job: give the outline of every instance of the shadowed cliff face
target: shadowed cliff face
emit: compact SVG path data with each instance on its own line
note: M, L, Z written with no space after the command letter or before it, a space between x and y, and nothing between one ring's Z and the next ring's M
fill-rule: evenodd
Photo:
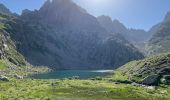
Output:
M5 31L7 28L8 27L6 23L9 21L10 21L15 18L11 12L2 4L0 4L0 70L1 75L6 74L11 72L9 71L5 71L7 72L3 71L9 68L14 70L12 70L12 71L16 70L21 69L21 65L23 69L24 68L29 64L27 63L22 55L16 51L16 47L14 43L15 42L11 40L10 34L6 31Z
M127 40L134 44L137 43L145 42L149 39L150 35L149 33L144 30L140 29L132 29L134 28L130 29L126 28L123 24L124 23L119 22L119 20L112 20L109 16L105 16L103 15L101 16L100 16L97 18L99 23L100 23L102 27L106 29L108 32L113 33L118 33L125 37Z
M35 65L45 65L55 69L106 69L115 68L131 60L138 59L142 58L143 56L137 49L122 37L118 35L114 35L109 33L100 25L95 17L89 14L83 9L75 4L70 0L57 0L49 1L49 0L38 10L32 11L24 10L22 15L13 21L8 23L10 27L7 30L11 35L13 39L16 43L18 50L26 57L28 61Z

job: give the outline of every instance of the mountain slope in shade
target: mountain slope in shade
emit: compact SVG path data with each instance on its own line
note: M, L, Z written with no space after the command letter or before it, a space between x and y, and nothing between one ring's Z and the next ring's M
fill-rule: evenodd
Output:
M151 39L149 41L147 47L149 56L150 54L154 54L161 53L170 52L170 19L169 15L170 17L170 13L169 11L165 17L164 21L163 21L159 24L157 24L155 30L153 31L153 35Z
M10 34L6 30L9 26L8 22L11 21L16 18L4 5L0 4L0 77L2 82L2 75L4 75L10 77L14 77L14 75L15 75L19 77L19 75L26 75L30 73L34 73L32 72L37 71L39 70L34 70L33 66L31 65L27 62L22 54L18 52L14 41L12 41ZM20 76L21 79L22 76ZM7 79L8 81L8 78Z
M112 22L112 19L108 16L107 16L101 15L103 16L100 16L99 15L98 20L102 27L106 29L109 33L120 33L124 34L127 33L127 30L125 26L117 20L113 20Z
M122 34L125 38L133 43L138 42L142 42L147 41L148 37L149 34L145 31L141 29L129 29L125 27L122 23L117 20L113 20L112 22L112 19L108 16L107 16L101 15L103 16L100 16L99 15L98 20L102 27L103 27L109 32L114 33L118 33Z
M144 52L145 50L143 49L144 47L145 42L148 41L151 36L151 34L141 29L129 29L127 28L121 23L117 20L113 20L112 22L112 20L109 16L105 16L103 15L98 17L98 21L101 25L104 28L110 33L118 33L125 37L125 38L136 46L140 51Z
M170 10L169 12L167 12L166 16L165 14L164 22L169 22L170 20Z
M143 56L136 48L127 41L118 35L109 34L98 22L96 18L86 12L85 10L78 6L70 0L55 0L51 1L49 0L38 10L32 11L24 10L22 15L12 21L8 21L9 27L5 30L10 33L17 46L18 50L26 57L28 61L35 65L44 65L49 66L54 69L102 69L115 68L129 61L142 58Z

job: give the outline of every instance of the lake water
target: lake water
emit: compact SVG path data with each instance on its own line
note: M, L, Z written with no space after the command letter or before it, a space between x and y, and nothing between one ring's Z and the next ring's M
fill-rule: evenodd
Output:
M79 76L80 79L83 79L94 78L98 76L105 76L111 74L111 72L114 70L58 70L60 71L55 71L41 74L37 74L30 76L31 78L38 79L60 79L69 78L77 76Z

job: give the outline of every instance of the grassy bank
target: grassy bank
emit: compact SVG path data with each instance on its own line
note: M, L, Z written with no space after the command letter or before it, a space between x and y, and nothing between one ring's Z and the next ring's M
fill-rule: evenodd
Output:
M126 97L126 100L169 100L170 98L170 87L163 88L159 87L154 89L150 89L145 87L138 87L130 85L124 84L117 84L110 82L107 80L35 80L29 79L19 80L11 79L10 82L0 82L0 99L3 100L12 100L10 99L19 100L124 100Z

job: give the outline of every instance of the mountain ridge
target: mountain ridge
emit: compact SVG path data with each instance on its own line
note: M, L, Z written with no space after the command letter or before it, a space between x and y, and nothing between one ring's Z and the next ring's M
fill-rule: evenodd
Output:
M17 48L26 58L30 62L35 65L42 65L49 66L54 69L113 69L131 60L143 58L143 55L134 47L128 42L121 38L117 36L113 36L112 34L107 32L99 23L95 17L91 15L86 12L82 11L82 8L75 4L71 1L65 0L59 0L55 1L48 1L38 10L33 11L25 10L22 15L12 21L8 23L10 27L6 30L11 34L12 39L16 42ZM120 39L123 42L119 42ZM67 7L64 6L67 5Z
M129 41L132 43L140 42L144 42L148 40L147 37L148 39L147 35L148 36L147 34L150 34L145 31L146 30L140 29L126 28L126 26L118 20L117 19L113 20L108 16L102 15L103 16L99 16L98 19L98 20L101 25L102 26L108 31L111 33L118 33L122 35Z

